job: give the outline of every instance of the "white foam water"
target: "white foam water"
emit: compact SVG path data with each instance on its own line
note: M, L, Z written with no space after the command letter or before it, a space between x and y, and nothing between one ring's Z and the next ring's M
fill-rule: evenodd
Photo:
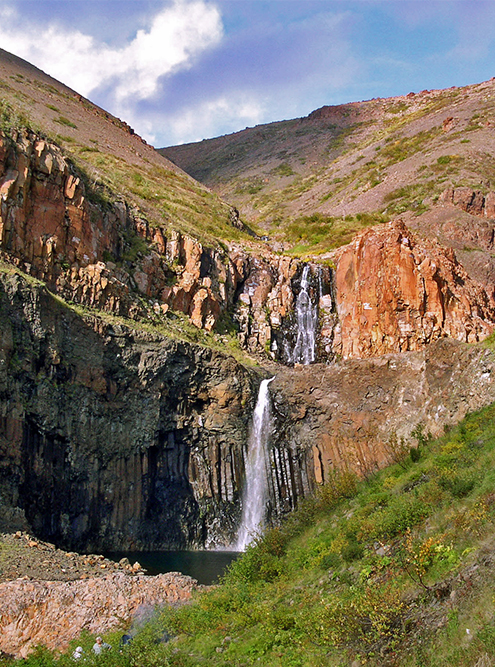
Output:
M258 397L253 416L253 421L250 436L248 442L245 475L245 483L242 502L242 517L235 549L243 552L258 532L260 534L265 526L266 514L266 505L268 498L267 448L271 425L271 409L268 385L274 378L261 381Z
M292 362L307 365L312 363L315 359L315 347L318 316L317 306L312 304L309 292L309 280L310 268L308 264L304 268L301 280L300 290L296 300L296 315L297 337L292 357Z

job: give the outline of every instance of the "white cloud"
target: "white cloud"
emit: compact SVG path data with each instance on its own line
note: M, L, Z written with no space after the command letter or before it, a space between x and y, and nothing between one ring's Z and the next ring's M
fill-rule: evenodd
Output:
M255 97L251 97L244 93L231 92L228 97L221 97L203 102L196 106L181 110L179 114L167 117L167 133L170 143L186 143L198 141L207 136L216 136L219 132L221 126L223 132L232 132L238 130L241 125L253 126L263 121L263 106Z
M190 67L194 59L205 50L218 44L224 35L220 12L216 6L205 0L175 0L153 17L149 27L138 30L134 38L123 48L113 48L89 35L54 24L44 27L30 25L7 5L2 6L2 22L0 26L0 46L27 60L86 96L100 87L113 86L116 103L149 98L157 91L159 79L180 69Z

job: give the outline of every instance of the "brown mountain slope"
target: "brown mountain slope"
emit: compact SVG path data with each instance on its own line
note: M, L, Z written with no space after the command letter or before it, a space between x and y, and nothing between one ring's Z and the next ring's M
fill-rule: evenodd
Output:
M421 93L319 109L305 118L249 128L239 133L197 143L163 149L160 152L238 207L248 221L256 222L275 240L284 241L284 249L299 253L322 252L348 241L356 230L371 223L390 220L400 214L416 218L414 226L426 235L436 216L427 215L422 225L420 214L434 210L439 196L447 186L460 187L464 185L487 194L495 177L492 162L495 145L494 133L495 80L475 85Z
M104 198L112 200L122 196L130 204L136 206L149 222L174 227L215 244L217 238L239 238L239 231L229 223L230 207L158 153L135 133L128 125L22 59L0 49L0 129L8 130L13 126L26 125L38 133L55 140L78 169L84 171L91 186L99 188Z

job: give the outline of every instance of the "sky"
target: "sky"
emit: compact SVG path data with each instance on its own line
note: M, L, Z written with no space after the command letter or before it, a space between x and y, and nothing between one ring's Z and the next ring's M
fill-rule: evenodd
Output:
M156 148L185 143L238 131L254 125L304 116L322 106L477 83L495 76L495 1L489 0L0 0L0 47L22 57L128 123Z

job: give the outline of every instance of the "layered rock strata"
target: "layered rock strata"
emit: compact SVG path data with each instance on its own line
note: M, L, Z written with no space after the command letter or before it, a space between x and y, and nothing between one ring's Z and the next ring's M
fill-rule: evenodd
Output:
M0 583L0 651L17 658L25 658L36 646L43 645L52 650L62 651L84 631L96 635L118 630L129 623L141 607L152 609L158 605L184 603L190 600L193 592L199 588L197 582L189 577L174 572L151 577L145 576L133 576L117 573L108 576L68 582L16 580Z

